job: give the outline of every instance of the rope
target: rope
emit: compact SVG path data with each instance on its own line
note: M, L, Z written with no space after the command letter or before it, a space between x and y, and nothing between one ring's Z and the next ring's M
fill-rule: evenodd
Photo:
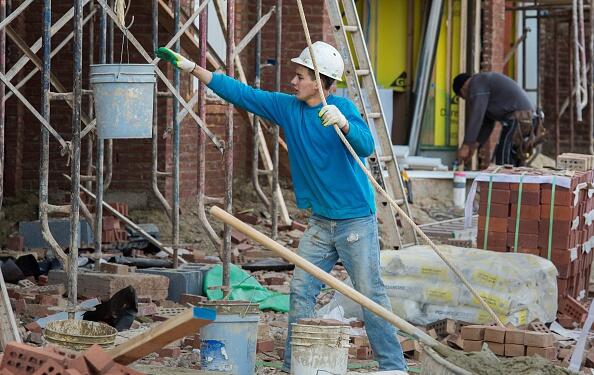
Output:
M334 126L335 131L352 156L374 187L392 206L398 213L421 237L436 253L453 272L479 302L483 308L487 311L495 322L501 327L506 327L503 323L492 309L476 291L461 273L447 258L406 213L398 205L375 180L367 168L362 162L341 131L335 123ZM325 106L327 103L323 91L318 68L313 49L309 31L301 0L297 0L300 16L313 65L320 98Z
M121 28L125 28L125 23L126 7L125 0L115 0L114 9L115 7L115 14L116 12L118 22Z

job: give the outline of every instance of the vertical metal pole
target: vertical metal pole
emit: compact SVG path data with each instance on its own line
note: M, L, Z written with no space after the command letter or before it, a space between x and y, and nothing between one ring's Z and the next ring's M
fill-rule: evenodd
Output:
M69 302L72 308L76 306L77 300L78 242L79 211L80 177L80 145L81 141L80 136L81 125L82 63L82 25L83 17L82 0L74 0L74 25L73 82L72 136L71 183L71 202L70 225L71 236L70 239L70 250L68 266L69 270L68 275L68 294ZM74 319L74 311L69 311L69 319Z
M151 179L153 193L165 210L170 221L172 220L172 211L171 207L159 189L158 180L158 155L159 151L158 116L158 85L156 82L154 89L153 108L152 131L152 150L151 154L152 158ZM158 28L158 0L152 0L152 46L154 52L159 47Z
M5 129L5 104L4 100L5 96L5 86L3 82L0 86L0 212L2 208L4 188L4 167L5 153L4 149ZM5 73L6 61L5 53L6 49L6 37L5 30L3 27L0 31L0 71L3 75ZM0 0L0 21L4 20L6 16L6 0Z
M252 183L257 195L266 206L270 206L270 203L267 197L262 190L259 181L259 160L260 138L259 136L261 131L260 126L260 120L258 116L254 115L252 161ZM254 86L256 88L260 88L261 82L261 31L255 35L255 63L254 67L255 71ZM262 16L262 0L257 0L256 6L257 20L259 20Z
M568 109L569 113L570 137L570 152L574 152L575 140L575 114L576 110L574 106L574 97L573 93L575 85L574 84L574 61L573 48L577 47L573 44L572 24L570 20L569 27L569 55L568 53L569 61L569 101L569 105Z
M95 269L100 270L102 250L102 218L103 204L104 182L104 153L105 141L97 136L96 157L96 168L95 172L96 180L96 208L94 241L95 253ZM107 59L107 15L105 9L102 7L100 15L99 28L99 64L105 64Z
M104 161L105 167L105 171L104 184L103 188L106 192L111 182L113 169L113 140L108 138L107 142L107 146L104 150L104 157L107 161ZM114 53L115 49L114 38L114 23L110 16L109 20L107 32L107 63L114 64ZM114 9L114 0L109 0L109 4L110 8Z
M275 239L278 237L278 195L274 193L277 191L279 183L278 169L279 165L279 126L273 126L272 153L272 183L271 206L270 210L272 219L272 238ZM282 32L282 0L277 0L275 19L275 31L276 35L275 52L275 90L279 93L281 86L281 54Z
M89 66L94 63L94 35L95 19L95 15L93 15L91 20L89 20L88 34L88 62ZM87 176L91 176L93 173L93 147L94 141L92 136L88 136L86 140L86 144L87 148L86 154L87 158L86 173ZM88 95L87 99L88 111L88 115L92 120L94 111L93 100L93 96ZM92 181L90 180L85 183L87 189L92 190Z
M226 143L224 153L225 175L225 209L228 213L232 214L232 193L233 171L233 124L234 106L230 102L227 107ZM235 30L235 19L234 15L235 9L235 0L227 0L227 9L226 62L226 74L230 77L234 77L234 63L232 56L234 46ZM222 278L223 291L225 296L229 293L230 277L229 271L231 258L231 227L226 223L224 229L223 252L223 280Z
M590 20L590 77L589 81L590 87L589 98L590 96L590 102L589 104L590 108L589 112L590 118L590 128L589 132L590 148L590 153L594 155L594 0L590 0L590 6L589 10Z
M50 84L51 54L51 39L50 30L52 21L51 8L51 0L44 0L44 4L42 16L42 34L43 56L43 62L41 76L41 87L42 91L41 108L41 114L45 120L49 122L50 116L50 102L49 98ZM47 214L48 194L49 164L49 131L42 125L41 130L40 163L39 178L39 220L42 221Z
M177 118L179 111L179 104L178 100L174 98L172 107L173 111L172 119L173 131L173 200L172 211L173 263L174 268L178 268L179 229L179 197L180 175L179 171L180 147L180 127ZM179 0L174 0L174 23L173 34L175 35L179 31L180 13L180 4ZM178 69L174 69L173 74L173 84L175 89L179 91L180 81L180 73ZM174 45L174 51L180 52L179 38Z
M555 48L554 55L555 87L555 128L555 159L560 153L560 95L559 90L560 86L559 67L559 48ZM557 18L553 18L554 26L554 45L557 46L559 41L558 35L558 31L559 23Z

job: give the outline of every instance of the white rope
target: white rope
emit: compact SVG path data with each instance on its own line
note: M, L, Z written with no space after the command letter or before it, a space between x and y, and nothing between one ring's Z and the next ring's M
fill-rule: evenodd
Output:
M115 0L114 9L117 16L118 23L121 28L125 28L125 23L126 7L125 0Z

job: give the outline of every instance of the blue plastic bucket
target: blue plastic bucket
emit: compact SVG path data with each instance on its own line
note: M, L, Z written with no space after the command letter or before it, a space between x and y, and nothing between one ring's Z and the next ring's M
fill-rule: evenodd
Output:
M152 138L153 104L154 90L156 79L153 64L99 64L90 66L90 80L94 95L95 110L97 121L96 125L98 137L102 139Z
M256 357L257 329L259 320L259 310L257 304L243 304L231 301L219 302L210 301L202 305L202 307L213 308L217 310L217 316L215 321L201 328L200 334L201 340L214 340L223 343L231 367L229 371L235 375L252 375L255 373ZM206 355L201 351L201 359Z
M201 340L201 345L200 349L201 357L201 367L203 370L216 371L231 371L232 368L223 342L216 340Z

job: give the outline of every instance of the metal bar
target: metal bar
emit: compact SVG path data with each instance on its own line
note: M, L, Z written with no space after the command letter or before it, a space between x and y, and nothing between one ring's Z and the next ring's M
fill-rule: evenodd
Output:
M55 24L51 26L50 31L50 37L52 37L66 25L74 15L74 9L72 8L62 16ZM30 60L26 55L20 58L11 68L6 75L11 81L18 73ZM42 37L40 37L30 48L34 54L40 50L42 46ZM84 0L83 6L87 4L90 0ZM69 40L73 34L71 32L67 38ZM59 49L55 48L54 51Z
M199 221L203 229L206 233L209 239L216 249L220 249L222 243L220 238L214 230L206 217L205 206L205 191L206 159L206 134L200 129L198 129L198 184L197 189L198 215ZM207 46L208 12L202 12L199 19L199 46ZM197 97L199 98L199 116L204 122L206 117L206 85L199 81ZM198 63L201 67L206 68L207 62L207 48L200 48Z
M206 0L202 1L199 7L188 19L180 29L179 26L180 19L179 15L179 11L177 17L177 22L174 21L174 30L179 30L169 41L164 47L169 48L174 45L180 45L180 40L181 36L185 33L188 28L193 25L194 21L201 13L206 7L211 0ZM161 60L157 56L152 62L152 64L156 64ZM175 10L174 11L174 20L176 19ZM158 11L156 16L158 17ZM155 16L155 14L152 15Z
M13 311L9 295L8 294L5 282L1 270L0 271L0 290L1 296L0 300L1 312L0 341L3 352L6 345L10 342L22 343L21 334L20 336L19 329ZM2 4L5 4L5 0L1 0Z
M0 83L0 211L1 211L3 202L4 192L4 175L5 153L5 102L4 100L6 92L4 83ZM5 30L1 28L0 33L0 73L5 74L6 58L6 39ZM4 20L6 17L6 0L0 0L0 20Z
M94 62L94 45L95 47L94 38L95 18L93 14L90 21L90 24L88 28L88 43L89 47L87 52L88 54L88 66L92 65ZM87 150L86 155L87 160L86 165L86 174L91 177L93 173L93 159L94 141L93 137L88 137L86 141ZM92 118L94 114L93 95L87 95L87 109L88 117ZM92 189L93 182L89 179L86 184L87 189ZM92 94L92 90L81 90L81 94L85 95L85 93ZM88 221L91 223L95 220L91 217ZM82 201L80 207L86 209ZM88 87L91 87L90 82L88 82ZM87 216L83 209L83 213ZM93 231L94 229L94 223L93 225Z
M574 90L577 90L573 77L574 75L574 63L573 59L575 58L572 48L575 48L575 45L571 42L572 33L570 30L568 43L569 45L569 55L568 53L569 61L569 98L569 115L570 137L570 152L574 152L575 138L575 123L574 118L575 114L574 101Z
M232 214L232 194L233 172L233 153L234 149L233 136L233 127L234 105L228 102L226 111L227 123L225 134L226 136L226 143L224 151L225 177L225 209L228 213ZM234 61L232 57L234 48L235 32L235 0L227 0L227 22L226 45L226 74L230 77L234 77ZM230 277L231 249L231 226L225 223L224 228L222 262L223 260L223 268L222 283L224 296L229 295Z
M555 48L554 54L555 54L554 62L555 80L555 93L557 93L555 96L555 112L556 116L555 123L555 159L560 153L560 96L559 90L560 86L559 67L559 48ZM554 44L558 45L559 40L558 35L558 29L559 23L557 19L554 19Z
M155 196L164 209L170 222L172 222L172 211L171 207L159 189L158 182L158 178L159 174L158 169L158 144L159 140L158 129L158 85L155 84L153 104L152 142L152 166L151 171L152 191ZM159 25L158 0L152 0L152 47L155 51L159 46L158 29Z
M156 65L155 67L155 71L159 77L173 94L184 108L187 110L198 126L202 128L212 141L217 147L219 151L223 151L224 147L223 143L208 129L206 125L191 109L188 104L163 73ZM130 31L128 30L125 35L128 39L148 63L153 61L146 51ZM96 0L100 5L106 9L107 13L114 21L117 17L111 8L106 4L105 0Z
M594 155L594 69L590 69L590 108L589 113L590 119L589 123L590 127L589 129L590 143L590 153ZM590 67L594 62L594 0L590 0L590 13L589 11L590 18L589 22L590 30Z
M80 207L79 203L80 191L80 152L81 140L80 136L81 126L82 84L82 38L83 34L82 27L83 15L82 0L75 0L74 29L75 33L73 51L73 90L72 129L71 184L71 192L70 233L70 240L68 270L68 295L69 307L73 309L77 306L77 284L78 262L79 212ZM75 311L68 311L69 319L74 319Z
M24 11L26 10L26 8L35 0L25 0L24 2L20 4L18 8L16 9L7 17L1 22L0 23L0 29L2 29L5 27L12 21L17 17Z
M270 207L270 202L262 190L259 181L259 160L260 138L261 124L259 116L253 115L253 145L252 156L251 175L252 183L257 195L266 206ZM261 33L257 33L255 43L255 69L254 88L260 89L261 75ZM257 0L256 8L257 18L260 19L262 12L262 0Z
M9 82L4 74L0 73L0 79L19 99L25 106L36 118L50 133L58 142L62 148L62 153L63 155L69 152L69 148L68 144L59 134L41 115L30 103L13 85Z
M173 202L172 207L172 219L173 257L173 268L177 268L178 264L177 260L178 256L179 242L179 197L180 173L179 169L180 165L180 122L177 121L177 115L179 112L179 102L174 99L172 104L172 108L173 146L173 185L172 198ZM174 33L177 34L179 30L180 16L180 4L179 0L174 0L173 4L174 16ZM173 85L175 90L179 91L180 85L180 73L179 69L173 69ZM180 45L179 40L174 45L174 51L180 53Z
M240 43L236 45L232 55L232 59L233 61L252 40L257 34L259 34L263 26L267 23L271 16L275 11L276 7L274 5L265 16L262 17L260 16L258 21L252 28L244 37L240 42Z
M95 188L96 196L95 215L94 248L95 270L100 270L102 255L102 230L103 208L104 178L104 155L105 141L97 136L96 153L96 166L95 171L96 181ZM99 42L98 51L100 64L105 64L107 59L107 18L105 10L101 8L99 24ZM90 191L92 189L86 188Z
M108 139L105 145L104 152L105 162L104 160L105 168L105 174L104 181L103 192L106 192L111 184L113 172L113 139ZM114 22L114 18L109 17L108 21L106 48L107 46L107 63L112 64L114 63L114 53L115 49L114 38L114 26L116 22ZM113 9L114 3L115 0L109 0L110 7ZM102 10L106 10L103 7Z
M443 0L434 0L431 4L427 25L419 57L419 65L417 75L415 79L414 102L414 106L409 143L409 148L411 155L416 155L419 143L419 139L423 116L426 104L426 100L435 61L436 49L439 36L441 17L443 6Z
M124 222L124 224L128 226L134 230L140 235L161 250L170 255L174 254L173 253L172 249L163 245L163 244L141 228L128 218L107 203L103 202L102 206L108 210L111 214L116 217L120 220ZM92 192L88 190L83 186L79 185L81 191L88 195L91 199L96 199L96 196ZM178 261L183 264L188 263L183 258L179 257ZM63 174L66 179L70 181L71 179L69 175Z
M281 64L282 26L282 0L277 0L277 10L275 18L275 91L280 92L281 88ZM280 190L279 181L278 169L279 167L279 126L274 126L272 130L273 134L272 139L272 191ZM275 239L278 237L278 196L272 193L270 213L271 211L271 224L272 238Z

